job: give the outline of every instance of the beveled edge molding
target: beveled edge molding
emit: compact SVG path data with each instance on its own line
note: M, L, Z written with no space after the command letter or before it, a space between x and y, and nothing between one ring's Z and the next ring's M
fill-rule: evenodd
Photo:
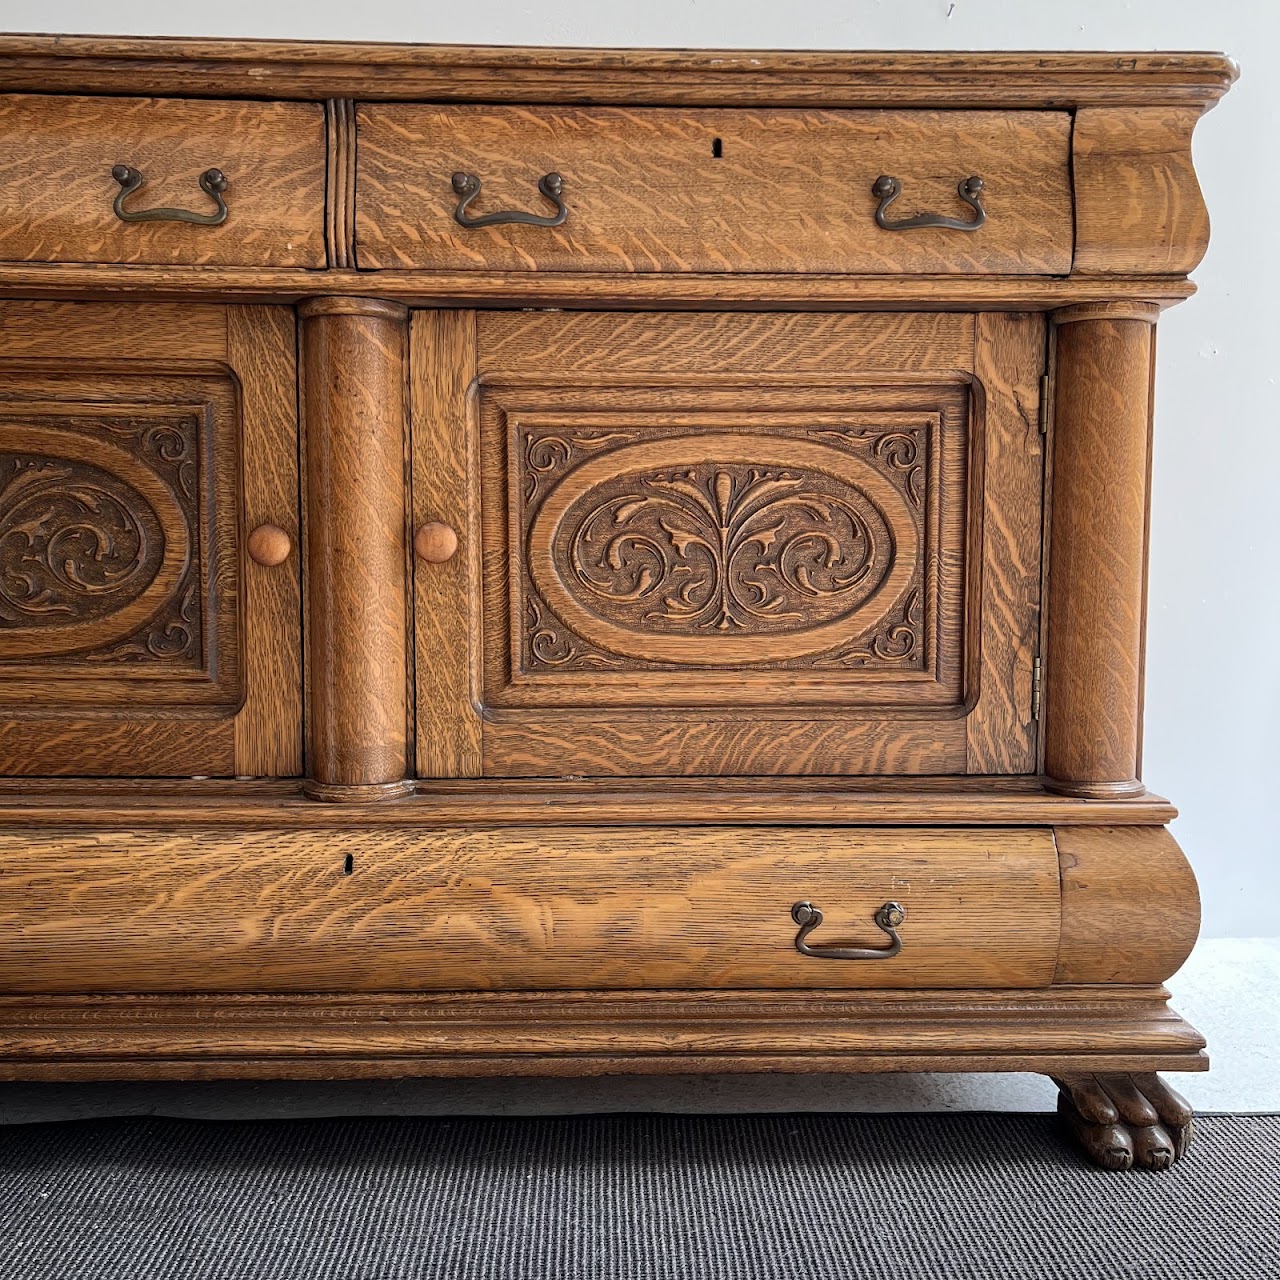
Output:
M581 310L633 309L766 310L1052 310L1083 302L1138 301L1160 307L1177 304L1197 290L1184 275L1121 276L875 275L712 273L653 273L426 271L112 265L49 263L0 263L0 296L26 299L186 301L300 303L304 306L322 298L380 298L425 307L472 309L478 307L556 307Z
M0 781L0 828L84 827L89 808L96 828L238 827L242 830L368 828L370 842L379 841L378 828L394 827L398 834L453 825L622 826L725 825L782 827L1021 826L1163 826L1178 815L1169 801L1151 794L1113 800L1083 800L1058 796L1044 790L968 788L959 794L921 787L850 788L802 779L721 779L714 786L688 779L665 779L663 787L627 785L616 778L578 784L543 780L407 780L389 783L390 791L334 790L331 796L342 804L315 805L299 779L248 782L156 780L144 786L123 781L32 778ZM389 806L379 801L403 798L406 802Z
M1154 325L1158 320L1161 308L1151 302L1117 300L1113 301L1097 301L1077 303L1052 311L1053 323L1060 327L1071 323L1101 320L1135 320Z
M281 1078L436 1075L591 1074L750 1071L1016 1070L1045 1072L1208 1069L1203 1037L1168 1006L1164 987L1076 985L1042 989L854 992L830 990L437 993L413 994L0 996L0 1079L111 1078L208 1078L237 1075Z
M1146 789L1140 778L1121 781L1075 781L1059 779L1047 774L1041 780L1046 790L1061 796L1089 800L1127 799L1141 797Z
M0 91L22 90L55 93L120 93L123 85L134 95L226 96L382 100L743 105L1069 108L1092 105L1197 104L1207 109L1230 88L1240 71L1233 59L1213 52L789 52L754 50L670 50L509 47L14 34L0 37Z

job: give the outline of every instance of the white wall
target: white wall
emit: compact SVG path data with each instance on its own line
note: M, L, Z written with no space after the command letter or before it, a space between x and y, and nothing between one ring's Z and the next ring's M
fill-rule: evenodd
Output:
M1226 50L1243 64L1243 80L1198 128L1195 157L1214 223L1214 242L1196 277L1201 295L1166 314L1161 322L1148 655L1146 780L1182 807L1176 830L1201 879L1207 935L1280 935L1280 811L1271 801L1280 784L1280 597L1275 570L1280 557L1280 431L1276 387L1280 361L1280 96L1280 4L1275 0L824 0L649 0L617 7L594 0L448 0L312 0L294 5L247 0L0 0L0 26L10 31L400 40L474 43L812 48Z

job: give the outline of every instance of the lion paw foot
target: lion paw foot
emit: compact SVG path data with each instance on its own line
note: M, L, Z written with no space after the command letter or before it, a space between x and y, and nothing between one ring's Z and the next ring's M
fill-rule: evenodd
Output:
M1091 1161L1105 1169L1120 1171L1135 1167L1158 1171L1171 1167L1188 1149L1192 1131L1192 1112L1188 1102L1153 1074L1104 1074L1054 1077L1059 1089L1058 1110Z

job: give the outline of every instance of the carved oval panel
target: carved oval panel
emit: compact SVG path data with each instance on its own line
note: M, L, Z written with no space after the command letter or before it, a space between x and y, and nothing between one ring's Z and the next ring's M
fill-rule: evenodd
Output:
M870 626L903 591L916 569L920 541L915 518L897 489L854 455L820 443L735 432L715 432L626 446L569 471L537 510L529 533L527 558L535 586L553 610L584 639L622 657L700 664L778 660L820 652Z
M175 590L187 566L191 538L179 500L156 472L126 450L86 434L32 423L0 422L0 656L7 658L52 656L100 647L132 634Z

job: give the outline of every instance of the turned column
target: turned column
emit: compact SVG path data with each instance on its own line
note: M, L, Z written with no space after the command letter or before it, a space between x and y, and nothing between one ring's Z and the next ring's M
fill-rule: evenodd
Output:
M405 451L407 310L401 305L365 298L326 297L311 300L300 306L308 552L308 795L325 800L370 799L407 792L408 645Z
M1055 792L1086 797L1111 797L1142 793L1138 775L1140 752L1152 359L1156 306L1108 303L1074 306L1054 314L1056 341L1052 509L1044 702L1046 782Z

